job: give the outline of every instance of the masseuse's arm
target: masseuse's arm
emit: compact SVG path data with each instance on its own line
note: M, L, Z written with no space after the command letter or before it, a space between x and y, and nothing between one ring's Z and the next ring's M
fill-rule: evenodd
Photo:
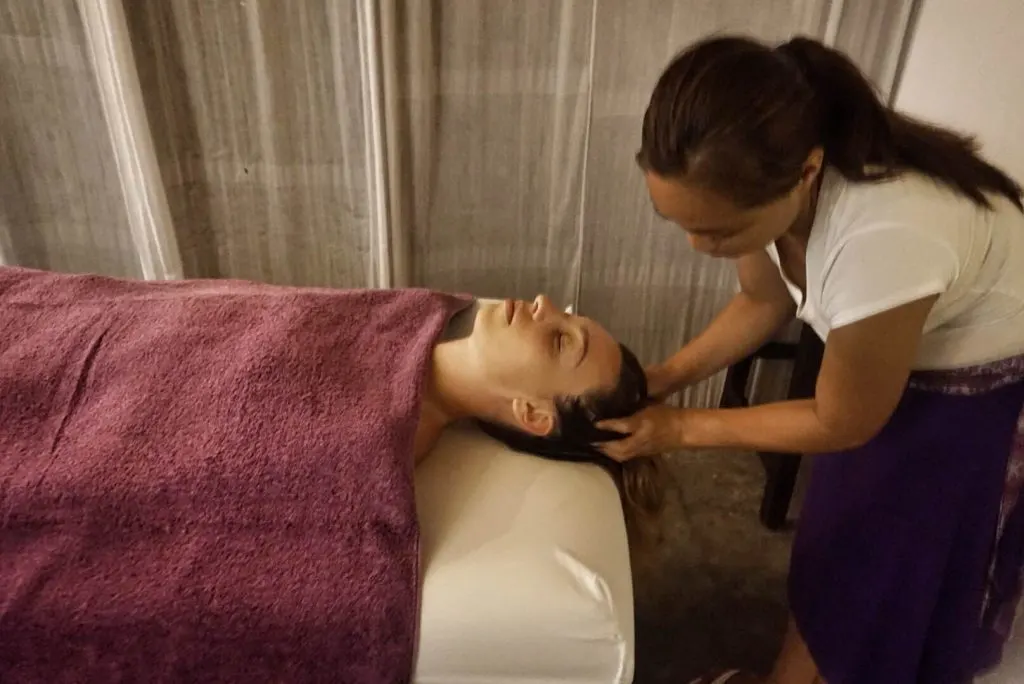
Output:
M751 451L814 453L844 450L864 444L882 429L900 401L918 349L925 321L937 297L932 296L830 331L813 399L781 402L740 409L680 409L655 404L628 418L602 421L600 427L629 434L624 440L603 443L599 446L612 458L624 460L640 455L671 452L682 449L723 448Z
M725 447L748 450L806 453L827 452L857 447L874 437L888 421L902 397L919 345L925 321L937 297L928 297L832 331L829 336L813 399L774 403L745 409L680 411L675 422L682 448L712 448Z
M775 266L764 251L739 258L736 263L741 290L703 332L655 370L653 374L667 378L668 386L652 388L657 395L666 395L703 380L749 355L773 337L795 315L795 306Z

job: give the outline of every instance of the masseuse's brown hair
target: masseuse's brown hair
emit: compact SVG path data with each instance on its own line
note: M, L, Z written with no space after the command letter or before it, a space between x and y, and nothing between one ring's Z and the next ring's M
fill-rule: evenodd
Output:
M825 162L851 181L885 180L908 170L918 171L962 193L981 206L991 207L987 194L1002 195L1023 210L1020 184L979 156L973 138L898 113L881 101L871 83L847 56L809 38L796 38L775 48L746 38L726 36L701 41L677 56L660 76L644 116L641 146L637 159L643 169L664 177L684 178L728 198L741 207L756 207L783 196L798 184L806 157L817 145L823 147Z
M478 422L483 431L516 450L556 460L596 463L610 473L618 488L626 519L631 531L651 542L656 516L662 511L664 500L664 479L660 471L660 459L640 457L621 463L606 457L594 444L623 438L621 433L602 430L595 426L601 420L626 417L638 411L648 403L648 391L645 372L637 357L625 345L620 345L622 362L617 384L610 389L591 392L581 396L559 398L555 403L557 412L556 429L550 436L536 436L505 425L486 422Z

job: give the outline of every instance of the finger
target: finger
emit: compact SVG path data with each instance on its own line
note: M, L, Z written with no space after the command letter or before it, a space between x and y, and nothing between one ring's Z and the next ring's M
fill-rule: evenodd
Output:
M628 434L632 433L630 422L619 419L606 419L595 424L597 428L604 430Z
M634 449L627 442L607 442L594 445L608 457L616 461L622 462L628 460L633 456Z

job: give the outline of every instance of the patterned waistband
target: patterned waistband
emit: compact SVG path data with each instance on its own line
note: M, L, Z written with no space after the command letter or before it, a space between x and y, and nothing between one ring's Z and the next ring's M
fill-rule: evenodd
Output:
M919 371L912 373L908 386L913 389L957 395L969 396L989 392L1024 380L1024 354L986 364L959 369Z

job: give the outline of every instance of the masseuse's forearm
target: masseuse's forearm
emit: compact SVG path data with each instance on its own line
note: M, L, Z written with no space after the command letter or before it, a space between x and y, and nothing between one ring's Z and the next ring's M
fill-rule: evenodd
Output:
M736 450L811 454L844 450L860 446L870 435L839 432L825 424L818 416L815 399L772 403L749 408L735 409L714 409L682 410L678 415L679 438L685 449L727 448Z
M741 292L734 297L705 330L666 362L673 375L680 379L681 384L693 384L708 378L752 353L772 338L793 317L794 309L791 301L761 301Z

